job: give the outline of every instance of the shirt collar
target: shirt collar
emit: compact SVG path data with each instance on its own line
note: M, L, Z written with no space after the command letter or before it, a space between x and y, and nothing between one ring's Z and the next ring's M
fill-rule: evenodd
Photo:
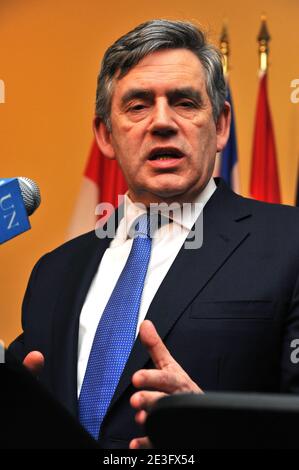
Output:
M168 215L172 222L179 225L190 231L201 212L204 206L208 201L216 189L217 187L212 177L206 186L200 194L195 199L191 204L183 204L183 206L173 205L173 210ZM124 196L124 216L120 221L116 235L116 237L120 242L125 240L130 237L130 229L138 217L146 212L143 206L133 202L128 195L128 192Z

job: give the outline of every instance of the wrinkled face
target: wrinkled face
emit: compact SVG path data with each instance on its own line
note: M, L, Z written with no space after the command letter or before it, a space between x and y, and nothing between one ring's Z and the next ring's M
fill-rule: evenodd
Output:
M110 158L117 158L127 181L131 200L149 205L150 202L190 202L201 192L211 177L214 165L216 152L221 150L227 141L229 129L229 105L227 104L217 123L213 119L212 106L206 90L204 70L199 60L191 51L183 49L157 51L145 57L122 78L115 81L111 107L111 133L102 122L97 129L97 139L103 153Z

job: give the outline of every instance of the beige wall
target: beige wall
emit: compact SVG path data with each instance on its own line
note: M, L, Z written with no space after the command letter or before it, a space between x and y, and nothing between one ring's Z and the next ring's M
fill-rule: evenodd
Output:
M6 103L0 105L0 137L1 177L23 175L35 179L41 187L43 203L31 220L32 230L1 246L0 294L1 298L0 321L0 337L9 343L20 331L20 305L29 274L34 263L41 255L63 241L80 182L82 172L92 137L91 129L96 77L101 56L110 43L135 25L150 18L161 17L198 21L208 29L211 39L217 42L224 15L228 18L231 43L231 82L236 111L242 190L245 195L248 189L253 125L257 90L257 49L256 38L262 11L266 12L272 37L270 61L269 92L277 143L283 202L293 204L299 147L299 106L290 102L290 81L299 77L299 35L298 30L299 0L252 0L248 3L231 0L213 0L209 1L191 0L130 0L111 2L93 0L0 0L0 78L6 85Z

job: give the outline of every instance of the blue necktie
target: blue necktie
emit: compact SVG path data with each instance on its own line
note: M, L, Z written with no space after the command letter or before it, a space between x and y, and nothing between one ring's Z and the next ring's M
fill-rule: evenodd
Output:
M135 223L135 232L132 247L126 264L108 301L98 325L93 342L80 394L79 399L79 419L81 423L94 438L98 439L100 428L132 348L135 339L138 316L143 288L151 251L150 220L147 214L142 214Z

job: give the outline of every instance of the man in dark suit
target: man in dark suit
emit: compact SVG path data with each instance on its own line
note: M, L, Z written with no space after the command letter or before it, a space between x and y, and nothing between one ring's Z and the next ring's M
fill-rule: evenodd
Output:
M169 214L169 224L158 227L159 238L154 237L137 320L135 341L100 427L100 445L105 448L124 447L138 448L149 444L139 425L143 423L149 406L163 395L182 391L200 393L207 390L221 390L298 393L299 389L298 367L291 362L292 341L299 337L299 215L296 209L264 204L237 196L220 180L214 182L212 175L216 152L222 150L228 138L230 118L229 104L225 102L225 85L220 54L206 40L202 32L189 23L156 20L141 25L117 41L105 54L98 82L95 133L100 148L107 158L117 159L127 180L129 190L115 236L100 239L92 232L77 238L41 258L33 270L23 304L23 333L9 348L32 370L43 367L39 378L75 416L78 412L78 399L86 378L91 352L101 316L129 256L132 243L128 226L154 203L179 204ZM190 231L195 225L194 240L200 231L203 243L192 248L186 244Z

